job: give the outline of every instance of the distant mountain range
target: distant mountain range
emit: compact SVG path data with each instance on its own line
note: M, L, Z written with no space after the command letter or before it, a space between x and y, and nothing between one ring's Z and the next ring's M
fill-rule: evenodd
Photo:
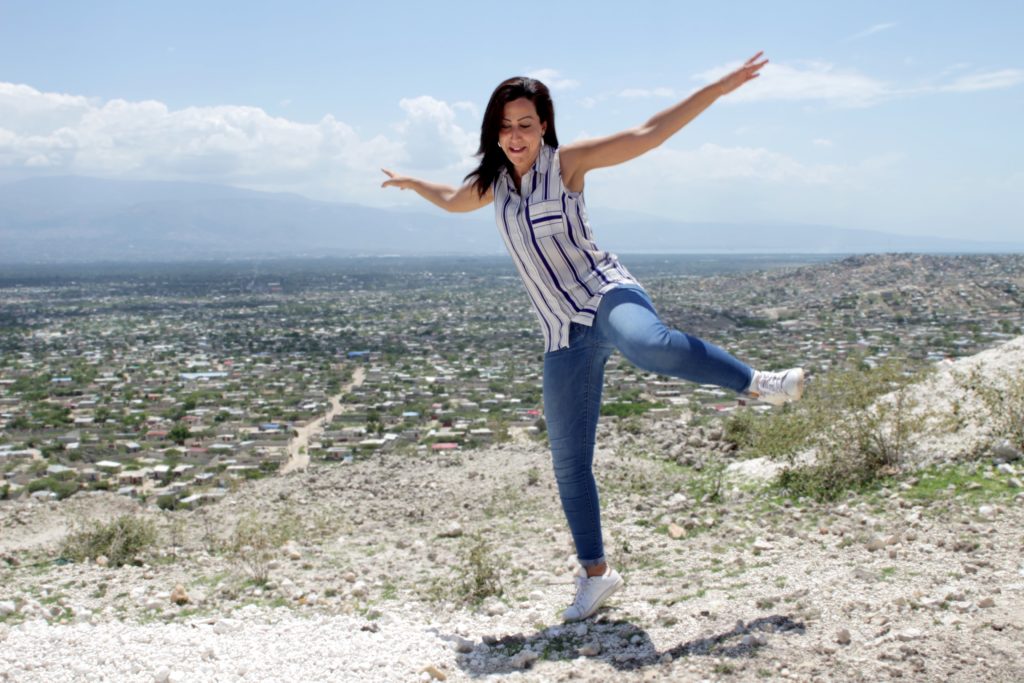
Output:
M504 250L489 209L467 215L450 215L426 206L423 212L381 209L353 204L314 201L295 194L261 192L201 183L130 181L65 176L24 180L0 185L0 262L15 263L75 261L136 261L391 254L493 254ZM825 226L754 225L679 222L621 211L591 207L591 219L601 247L622 253L666 252L755 253L983 252L1024 251L1024 243L997 243L909 236Z

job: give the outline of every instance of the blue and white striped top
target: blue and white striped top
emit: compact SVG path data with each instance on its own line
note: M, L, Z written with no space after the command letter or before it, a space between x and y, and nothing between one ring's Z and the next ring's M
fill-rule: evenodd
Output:
M521 180L522 197L506 169L502 169L494 184L494 199L497 225L540 321L548 353L568 346L570 322L591 326L603 294L624 283L639 284L619 262L615 254L598 249L593 240L582 193L569 192L562 183L558 151L544 144L532 169Z

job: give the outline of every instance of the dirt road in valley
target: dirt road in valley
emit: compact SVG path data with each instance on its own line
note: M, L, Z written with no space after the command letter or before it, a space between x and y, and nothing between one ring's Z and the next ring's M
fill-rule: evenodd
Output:
M330 399L331 407L322 417L316 419L297 429L297 435L290 440L288 447L289 459L280 470L281 475L294 471L305 471L308 467L310 460L308 453L308 444L313 436L321 434L326 426L337 414L341 413L344 409L340 401L343 396L362 384L365 378L365 371L363 367L359 367L354 371L352 380L342 388L341 392Z

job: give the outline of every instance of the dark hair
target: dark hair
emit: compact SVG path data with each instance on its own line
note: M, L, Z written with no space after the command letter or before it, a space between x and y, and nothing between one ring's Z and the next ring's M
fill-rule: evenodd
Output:
M529 99L535 105L541 123L546 123L546 130L543 138L545 143L553 148L558 147L554 116L554 109L548 88L540 81L527 77L513 77L502 82L492 94L486 108L481 126L480 145L476 156L481 158L477 168L466 176L465 181L475 177L474 185L482 198L499 174L502 167L512 170L512 164L498 146L499 135L505 104L521 98Z

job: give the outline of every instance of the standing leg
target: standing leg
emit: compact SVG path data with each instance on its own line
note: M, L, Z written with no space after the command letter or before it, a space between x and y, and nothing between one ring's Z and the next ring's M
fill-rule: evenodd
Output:
M592 468L605 365L613 347L600 341L591 328L574 323L569 347L545 354L543 388L544 411L553 460L554 472L563 509L573 536L579 562L585 568L601 567L605 561L601 529L599 499Z
M598 309L595 326L600 328L600 333L632 363L643 370L705 384L714 384L741 393L749 388L754 377L754 370L721 348L691 335L669 328L659 317L646 293L641 289L627 286L614 289L605 294Z

